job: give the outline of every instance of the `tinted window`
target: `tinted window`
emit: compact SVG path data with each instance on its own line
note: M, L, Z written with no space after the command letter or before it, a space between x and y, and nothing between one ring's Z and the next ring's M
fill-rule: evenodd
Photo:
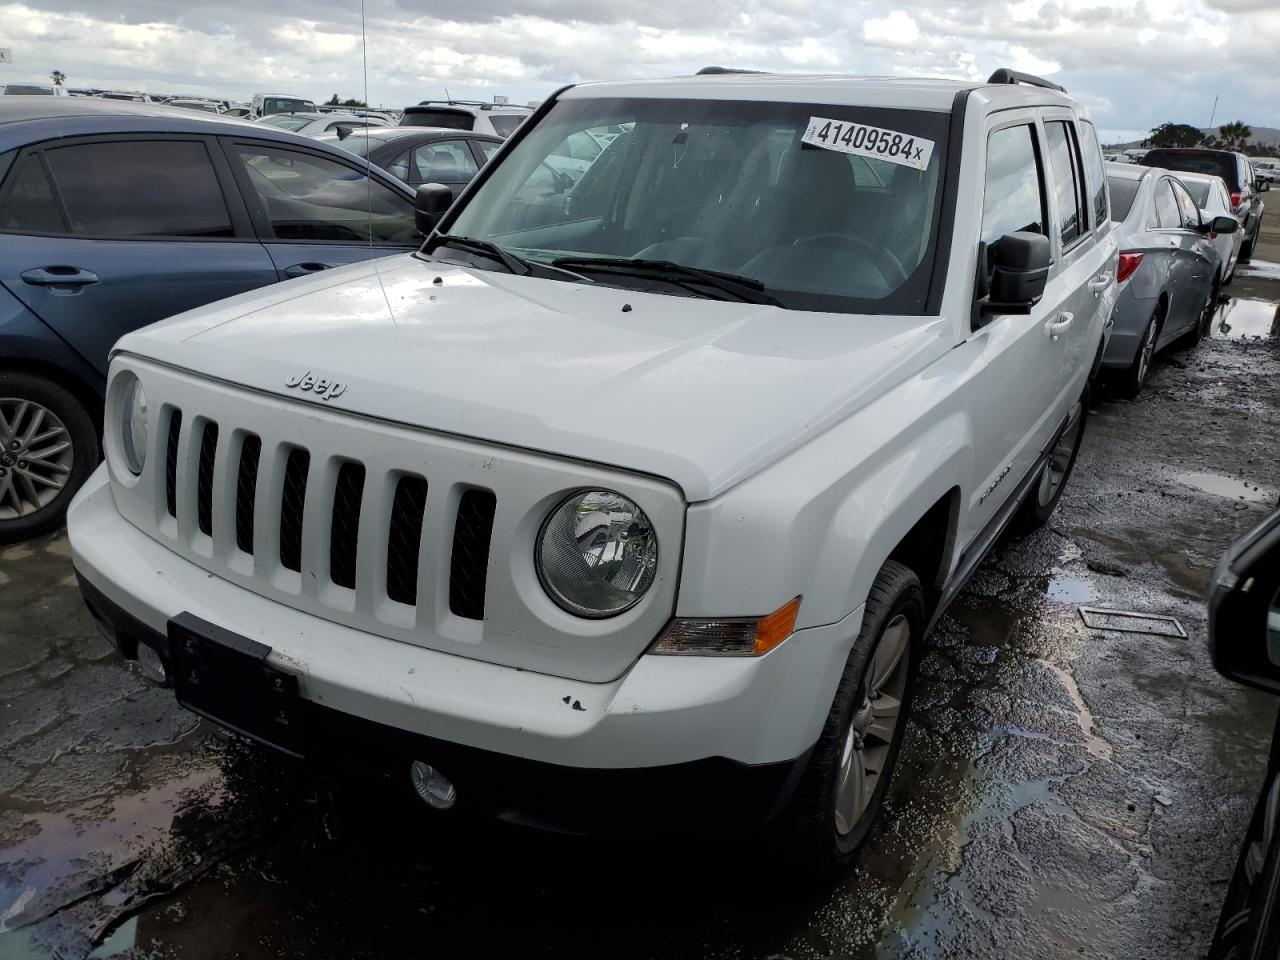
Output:
M1093 124L1088 122L1081 122L1078 127L1080 135L1080 148L1083 160L1087 186L1086 190L1093 212L1093 221L1095 226L1108 222L1108 201L1105 171L1101 151Z
M1194 172L1222 177L1231 190L1238 190L1240 182L1236 154L1222 152L1162 150L1150 150L1144 161L1146 165L1176 171Z
M493 115L491 118L491 123L496 133L503 137L510 136L519 126L526 117L523 115Z
M67 212L73 234L127 238L150 237L226 237L234 235L228 210L204 143L175 141L126 141L122 142L84 144L47 150L45 156Z
M469 181L478 170L465 140L451 140L427 143L416 148L413 153L414 168L417 182L461 183Z
M1157 225L1164 229L1180 228L1182 224L1182 216L1168 180L1163 180L1156 186L1155 201L1155 212Z
M1061 222L1061 237L1064 245L1070 244L1082 235L1087 227L1087 215L1081 204L1081 190L1077 153L1067 122L1053 121L1045 124L1053 183L1053 189Z
M405 181L409 181L410 157L410 151L406 150L401 153L390 163L385 166L385 169L394 176Z
M1034 139L1034 128L1028 124L994 131L989 138L983 212L982 241L989 244L1009 233L1020 231L1045 233L1045 220L1042 189L1042 177Z
M289 240L362 242L404 244L416 241L412 203L391 189L334 160L276 148L239 146L236 151L261 202L276 239Z
M4 200L0 204L0 227L7 231L42 233L63 233L65 229L58 207L39 155L33 154L27 156L15 169L1 196Z
M399 125L412 126L423 126L438 127L468 131L472 130L474 123L472 115L468 112L448 109L412 108L405 110Z
M1122 222L1127 218L1132 208L1141 180L1117 177L1108 177L1111 217L1117 222Z
M495 155L501 145L487 141L477 141L477 145L481 151L485 164Z

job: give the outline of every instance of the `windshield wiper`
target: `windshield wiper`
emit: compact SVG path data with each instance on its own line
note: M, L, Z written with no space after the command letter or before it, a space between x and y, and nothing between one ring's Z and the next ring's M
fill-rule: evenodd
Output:
M533 270L527 262L494 243L485 240L445 234L437 236L432 251L441 246L450 246L489 257L502 263L511 273L519 275L529 275Z
M555 267L599 270L665 280L698 293L696 286L707 287L742 302L783 306L777 298L767 292L765 284L750 277L699 268L664 260L602 257L572 256L554 259L550 264Z

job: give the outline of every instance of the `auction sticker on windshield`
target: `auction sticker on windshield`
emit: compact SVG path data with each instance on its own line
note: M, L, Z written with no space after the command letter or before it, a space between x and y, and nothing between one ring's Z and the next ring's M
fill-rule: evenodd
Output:
M892 130L852 122L812 116L800 141L814 146L886 161L924 171L928 166L934 145L933 141Z

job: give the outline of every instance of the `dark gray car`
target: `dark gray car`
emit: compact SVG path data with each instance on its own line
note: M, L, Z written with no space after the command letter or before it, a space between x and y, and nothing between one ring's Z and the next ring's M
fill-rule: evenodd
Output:
M1157 351L1183 338L1196 341L1208 330L1223 277L1222 258L1210 235L1211 227L1226 234L1239 228L1236 221L1203 223L1198 207L1186 187L1166 170L1139 165L1107 163L1112 216L1119 224L1118 237L1121 251L1117 273L1118 290L1113 332L1105 350L1103 364L1125 395L1134 396L1142 389Z
M1239 263L1247 263L1251 260L1260 230L1265 207L1261 194L1270 189L1270 182L1256 175L1248 158L1243 153L1205 148L1160 148L1150 150L1142 162L1146 165L1169 170L1219 176L1227 184L1232 205L1232 213L1240 223L1244 238L1239 256Z

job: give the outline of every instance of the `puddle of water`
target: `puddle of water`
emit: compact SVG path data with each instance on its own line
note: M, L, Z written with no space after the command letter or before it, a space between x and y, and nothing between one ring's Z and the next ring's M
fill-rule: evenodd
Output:
M1039 662L1053 673L1060 681L1075 707L1075 718L1086 739L1085 746L1090 755L1096 758L1110 760L1114 754L1114 749L1111 743L1098 734L1093 715L1084 700L1074 676L1071 672L1052 662L1043 659Z
M1052 601L1064 604L1082 604L1090 602L1094 599L1093 589L1089 581L1083 578L1059 571L1050 578L1046 593L1048 598Z
M1212 324L1212 335L1225 338L1260 337L1273 336L1280 332L1280 308L1273 302L1243 298L1233 298L1220 309Z
M1242 500L1247 502L1266 503L1274 501L1275 497L1274 491L1251 484L1246 481L1215 474L1191 472L1177 475L1175 479L1182 484L1212 495L1234 500Z
M1280 264L1273 263L1257 259L1253 259L1249 264L1242 264L1238 265L1236 273L1243 278L1255 278L1280 280Z

